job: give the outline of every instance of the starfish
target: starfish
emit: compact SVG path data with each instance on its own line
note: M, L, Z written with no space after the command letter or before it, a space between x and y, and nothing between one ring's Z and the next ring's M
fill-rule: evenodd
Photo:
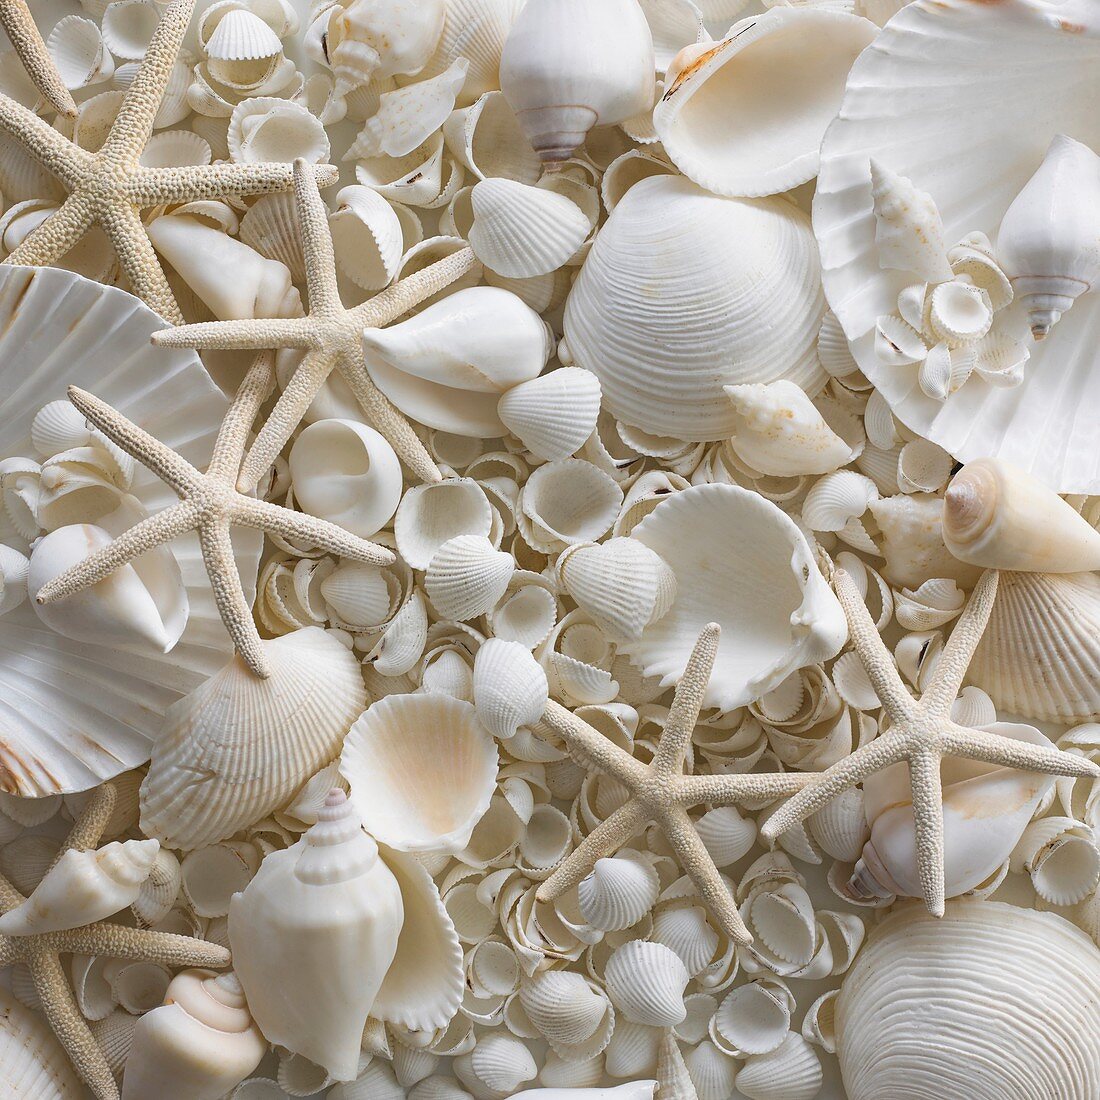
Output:
M77 114L77 106L69 90L64 83L49 53L31 14L26 0L0 0L0 21L33 84L55 110L64 116L73 117Z
M119 1100L119 1093L111 1069L78 1007L60 956L74 953L159 962L171 967L191 966L221 968L230 964L230 952L221 946L184 936L135 928L107 921L100 921L77 928L22 936L0 936L0 967L22 962L28 967L44 1015L82 1079L98 1100ZM98 788L74 825L58 856L69 850L96 849L114 809L117 791L109 782ZM6 913L27 900L4 876L0 875L0 912Z
M813 778L813 782L783 806L762 826L761 837L770 841L870 775L905 760L908 765L916 836L918 867L924 901L932 915L942 916L945 908L944 833L940 763L943 756L955 756L1007 767L1075 777L1100 776L1100 768L1083 758L1057 750L958 725L951 720L951 708L988 621L996 597L999 573L988 570L980 579L937 664L933 679L919 700L913 698L903 682L854 581L845 570L834 571L834 587L848 619L851 640L890 722L888 731Z
M343 557L379 565L393 564L393 552L353 535L338 525L238 493L235 485L250 426L273 384L273 355L259 355L243 381L221 427L207 471L201 474L179 455L97 397L72 385L68 397L90 422L128 454L146 466L180 496L180 502L136 524L106 546L55 577L40 589L35 599L44 604L62 599L97 583L134 558L187 532L198 531L204 561L219 611L238 652L255 674L266 678L268 670L257 629L235 563L229 529L236 525L255 528L314 545Z
M769 801L793 794L812 778L803 773L684 775L683 765L715 661L720 634L719 625L710 623L701 633L678 684L666 723L650 765L645 765L561 705L549 700L542 720L565 741L571 752L587 765L617 780L631 792L627 801L595 828L537 892L540 901L553 901L584 879L599 859L613 853L648 823L656 823L666 836L680 862L719 925L734 942L747 945L753 941L720 874L698 834L687 809L699 805L728 806L750 801Z
M155 333L153 342L162 346L202 349L303 349L307 352L257 437L242 467L239 488L248 492L264 476L333 370L339 372L376 428L385 437L415 476L428 483L441 480L440 472L404 416L379 391L367 372L362 341L363 329L384 327L469 271L477 261L468 247L402 280L361 305L346 310L340 299L332 238L326 208L307 163L299 159L293 167L296 203L305 259L309 312L304 318L241 320L195 324Z
M149 169L138 162L150 135L193 11L194 0L174 0L160 21L102 147L94 154L77 146L28 109L5 96L0 96L0 125L70 191L61 208L25 238L4 262L29 266L44 266L61 259L97 222L111 240L133 292L171 323L183 324L183 318L140 217L140 209L201 199L230 198L288 190L292 184L291 165L281 163L227 164ZM336 181L337 169L329 164L312 167L326 185Z

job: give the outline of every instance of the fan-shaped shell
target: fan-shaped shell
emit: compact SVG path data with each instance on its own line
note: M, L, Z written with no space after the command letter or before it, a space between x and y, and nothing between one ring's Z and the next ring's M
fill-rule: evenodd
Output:
M476 535L462 535L447 541L434 553L425 575L425 589L433 605L444 618L460 621L476 618L493 608L506 591L516 566L510 554L495 549L487 537Z
M77 1077L65 1052L42 1016L25 1008L6 990L0 990L0 1077L10 1100L79 1100L86 1095L85 1088Z
M680 177L662 176L642 180L626 193L597 237L568 299L564 334L574 362L598 375L608 411L615 417L646 432L687 440L715 440L730 436L737 427L737 416L722 386L788 379L813 394L825 380L814 346L824 309L818 261L805 216L790 204L774 198L747 201L719 198Z
M661 1027L672 1027L686 1018L683 994L690 977L682 961L671 949L662 944L639 940L632 940L615 949L608 962L604 974L606 987L613 1004L621 1011L626 1019L638 1024Z
M657 900L660 884L658 874L652 865L642 860L621 855L614 857L604 857L597 861L592 871L578 886L578 900L581 913L589 924L602 931L612 932L630 927L635 924L650 910Z
M521 725L530 727L541 718L548 698L548 687L545 673L526 647L517 642L494 637L486 640L479 649L474 662L473 679L473 698L479 721L495 736L503 740L513 737Z
M579 368L566 367L514 386L504 393L498 402L497 413L501 421L523 444L536 457L552 462L568 458L580 449L595 429L601 402L600 384L595 375Z
M471 478L455 478L434 484L415 486L402 497L393 524L399 553L412 568L426 570L437 552L446 542L460 536L489 536L492 522L492 507L480 486Z

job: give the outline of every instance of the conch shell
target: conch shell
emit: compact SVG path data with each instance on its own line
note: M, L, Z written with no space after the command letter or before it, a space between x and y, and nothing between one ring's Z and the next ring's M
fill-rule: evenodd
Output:
M876 226L875 236L880 267L908 272L927 282L936 283L952 280L953 274L947 254L943 225L938 209L930 196L916 188L910 180L893 172L873 158L870 163L872 193Z

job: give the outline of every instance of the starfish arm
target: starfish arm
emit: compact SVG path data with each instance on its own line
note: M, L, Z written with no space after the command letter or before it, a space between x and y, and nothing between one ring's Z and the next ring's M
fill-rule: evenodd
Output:
M685 776L677 784L677 803L685 808L706 803L716 806L728 806L787 797L797 793L816 779L818 773L792 771L784 773L728 774Z
M834 573L835 592L847 618L851 641L886 711L895 722L902 716L912 712L916 705L898 672L893 658L882 639L868 611L863 598L848 572L838 568Z
M231 484L235 482L249 433L260 407L269 395L274 383L274 354L268 350L257 356L242 381L235 397L223 420L207 471L207 476L222 479Z
M27 960L41 1004L41 1008L50 1026L68 1055L77 1073L88 1086L97 1100L118 1100L119 1094L113 1075L105 1057L77 1006L63 969L57 955L52 953L38 953Z
M0 21L33 84L57 112L68 117L76 117L77 107L69 90L61 77L29 10L26 0L0 0Z
M55 176L71 191L77 187L86 168L92 161L92 156L67 139L35 113L9 97L0 94L0 127L21 144L34 159Z
M732 895L723 881L713 859L700 838L690 817L683 809L676 808L667 812L660 824L683 869L695 886L710 912L726 935L737 944L748 945L753 939L739 913Z
M466 247L412 274L350 311L356 323L364 328L380 328L386 326L456 281L475 267L478 262L472 250Z
M666 782L680 773L700 711L717 655L721 631L717 624L711 622L704 629L697 640L675 691L673 700L652 764L653 773Z
M928 911L935 917L943 916L945 909L944 830L940 758L938 753L930 750L913 754L908 762L915 830L917 864L922 893Z
M608 818L593 829L563 863L537 890L538 901L552 902L575 886L590 873L599 859L612 855L644 826L647 818L644 808L634 800L630 800L611 814Z
M180 935L128 927L105 921L79 928L48 934L41 938L54 941L51 945L64 952L106 956L123 959L160 962L170 967L206 967L218 969L228 966L231 960L230 950L214 943Z
M117 792L113 783L108 782L95 789L77 818L64 843L58 857L68 850L83 851L96 849L100 842L114 812L117 802Z
M5 260L6 264L29 266L46 266L54 263L66 255L74 245L81 240L93 222L93 215L86 203L77 196L69 196L58 210L30 233Z
M309 349L317 344L314 323L308 318L263 318L207 322L178 326L154 332L151 342L161 347L228 350L260 350L282 348Z
M1084 757L1054 748L1010 738L990 731L972 729L951 725L938 738L940 752L1007 767L1079 778L1100 778L1100 767Z
M980 578L967 605L960 616L936 665L932 682L922 696L921 703L926 713L938 716L947 715L960 689L968 667L987 625L998 592L999 574L994 570L987 570Z
M197 521L197 513L191 504L182 502L138 523L86 558L58 574L39 589L36 599L39 604L53 603L88 588L109 576L122 566L159 545L163 544L194 528Z
M7 967L22 960L26 945L26 938L18 937L0 936L0 967Z
M203 525L199 530L200 545L216 605L223 623L238 653L253 673L264 680L270 675L270 670L255 623L251 607L245 596L235 557L228 524L222 523Z
M332 235L328 222L328 211L320 195L316 179L307 162L299 157L293 164L295 201L304 253L310 313L333 315L343 312L337 281L336 265Z
M266 502L241 496L237 508L236 521L295 541L306 542L313 546L345 558L381 566L392 565L396 559L392 551L353 534L337 524Z
M292 166L286 163L259 163L253 164L219 163L214 165L160 168L136 168L127 183L126 192L131 203L142 208L191 201L199 197L214 199L231 199L290 190L293 181ZM338 170L334 165L309 165L309 174L322 187L337 182Z
M543 714L543 721L560 737L564 740L571 751L578 754L595 768L617 780L630 789L635 789L646 780L648 769L637 760L602 734L555 701L549 699Z
M425 483L433 483L443 480L440 471L407 419L379 390L367 372L361 351L354 361L341 356L339 364L340 372L373 426L385 437L399 457L419 480Z
M159 315L172 324L180 325L185 320L136 208L126 203L108 203L99 210L99 219L117 254L122 268L129 281L131 291L143 300Z
M781 833L819 810L844 791L853 787L869 775L908 757L910 751L907 738L899 733L889 733L880 736L870 743L821 773L814 775L813 780L776 811L761 828L761 837L768 842L774 841Z
M23 903L26 899L5 876L0 875L0 913L6 913ZM8 938L0 937L0 943ZM0 966L7 965L0 961Z

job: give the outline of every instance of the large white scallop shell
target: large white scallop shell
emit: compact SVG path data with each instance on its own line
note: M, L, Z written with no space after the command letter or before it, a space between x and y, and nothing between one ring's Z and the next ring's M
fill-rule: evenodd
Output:
M148 759L152 740L169 705L217 671L231 649L213 599L196 536L188 534L170 544L187 592L188 622L169 659L139 655L68 639L45 627L26 602L0 618L0 685L0 724L4 728L3 789L29 797L90 788ZM205 467L228 402L191 351L152 348L149 337L164 323L134 297L61 270L6 267L0 269L0 386L7 395L0 433L0 457L33 454L30 427L39 408L63 396L73 377L199 467ZM139 465L130 492L150 514L179 501L174 492ZM262 539L258 532L234 532L237 562L250 599Z
M565 316L565 338L574 362L598 375L606 409L619 420L650 433L688 440L714 440L730 436L739 422L722 386L789 379L813 395L826 380L815 347L824 307L818 260L805 215L782 199L735 200L711 195L682 177L662 176L641 180L626 193L598 235L570 295Z
M1006 210L1039 166L1055 134L1066 133L1095 150L1100 148L1100 115L1093 109L1100 92L1100 15L1089 0L1071 0L1054 10L1041 0L1018 0L990 5L960 0L917 0L901 9L852 69L840 115L826 135L814 208L826 293L863 372L885 396L899 419L964 462L994 456L1013 462L1058 491L1088 493L1100 490L1100 455L1085 410L1100 402L1100 376L1092 369L1100 316L1100 296L1082 296L1042 343L1034 346L1021 385L1003 389L975 377L941 403L921 392L915 369L885 365L873 349L877 319L895 311L898 294L914 277L879 267L868 158L872 156L931 196L940 211L948 244L978 230L993 239ZM1024 307L1014 302L1009 320L1014 335L1029 340Z
M5 988L0 993L0 1076L9 1100L81 1100L86 1094L85 1088L77 1077L65 1052L42 1016L23 1007Z

